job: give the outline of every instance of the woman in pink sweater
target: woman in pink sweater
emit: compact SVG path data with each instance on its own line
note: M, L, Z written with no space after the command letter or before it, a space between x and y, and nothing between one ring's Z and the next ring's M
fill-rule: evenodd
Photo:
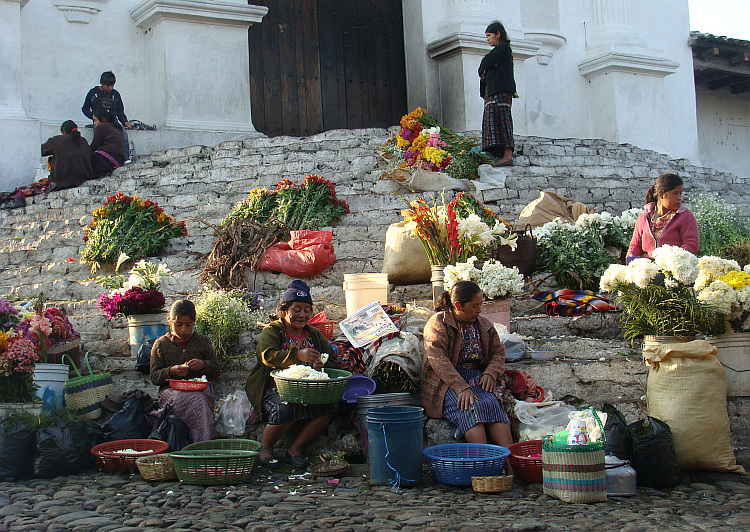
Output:
M652 252L657 248L664 245L678 246L696 255L700 244L700 240L697 222L695 217L691 211L681 205L681 197L683 189L683 181L677 174L666 173L657 177L654 184L646 194L645 212L638 218L627 255L628 262L637 257L651 257Z

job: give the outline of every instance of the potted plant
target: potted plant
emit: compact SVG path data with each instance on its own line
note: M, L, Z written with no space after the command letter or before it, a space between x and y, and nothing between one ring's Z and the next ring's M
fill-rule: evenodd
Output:
M621 323L625 338L631 340L643 336L649 341L663 341L670 342L691 340L699 333L708 334L722 329L724 319L713 306L700 299L694 285L699 274L698 257L676 246L662 246L653 251L654 261L644 258L635 259L627 265L613 264L602 275L600 286L603 291L617 293L616 299L626 308Z
M750 265L741 270L737 261L711 256L699 258L700 273L695 285L700 300L714 307L725 322L726 332L720 333L706 339L718 349L717 357L726 368L728 396L750 396L750 381L746 376L750 370Z
M510 329L510 300L512 296L521 293L524 283L523 276L516 267L509 268L496 261L491 259L483 263L480 268L476 268L477 257L470 257L467 261L447 266L444 271L445 275L444 283L446 290L450 290L456 282L463 280L473 281L478 284L483 293L486 300L482 307L482 314L491 321L505 325L506 329Z
M111 290L100 295L96 306L104 311L108 320L121 316L127 317L131 355L134 359L142 343L155 340L168 332L164 307L166 300L160 289L161 276L168 276L172 273L165 265L143 260L136 263L131 270L127 278L117 273L119 266L129 258L121 254L113 276L96 277L95 282Z

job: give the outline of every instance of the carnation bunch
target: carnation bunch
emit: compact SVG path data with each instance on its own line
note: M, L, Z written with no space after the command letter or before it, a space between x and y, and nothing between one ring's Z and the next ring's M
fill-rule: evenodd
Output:
M487 260L480 269L475 267L477 257L470 257L467 262L446 266L444 270L444 286L446 290L451 290L455 283L462 280L472 281L478 284L484 295L488 300L499 299L507 299L520 293L524 285L523 277L516 267L509 268L494 260Z
M40 361L38 352L33 343L24 337L2 331L0 331L0 403L23 402L31 402L34 397L33 373L36 362Z
M163 311L166 300L160 289L161 277L171 275L171 271L163 264L142 260L135 264L127 277L117 273L119 266L130 257L120 255L114 275L97 277L94 281L108 288L112 288L110 292L101 294L98 299L97 306L104 311L108 320L121 316L158 313Z
M115 263L122 252L134 259L157 254L174 237L187 235L185 221L179 222L166 214L158 204L149 200L144 200L135 195L131 197L119 192L108 197L104 205L93 212L93 219L85 231L84 236L85 247L81 254L82 260L92 265L92 272L96 271L102 263Z

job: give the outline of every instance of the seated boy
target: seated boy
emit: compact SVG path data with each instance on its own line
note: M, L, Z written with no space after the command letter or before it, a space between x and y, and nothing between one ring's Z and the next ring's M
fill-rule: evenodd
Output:
M91 89L86 96L82 109L83 114L93 120L93 113L100 108L111 112L117 119L123 127L123 131L125 147L126 162L129 162L129 142L127 132L124 130L132 127L125 114L124 109L124 105L120 93L114 89L116 78L112 71L102 72L100 79L100 85Z

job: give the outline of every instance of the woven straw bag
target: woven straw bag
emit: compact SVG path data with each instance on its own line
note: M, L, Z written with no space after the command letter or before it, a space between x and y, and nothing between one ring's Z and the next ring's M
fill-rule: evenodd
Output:
M65 382L64 391L67 409L73 413L88 419L96 419L102 414L100 403L114 388L111 373L107 372L95 374L92 369L88 359L91 353L85 353L85 363L90 374L83 376L70 357L63 355L63 362L66 357L78 376Z
M589 503L606 501L607 495L604 442L589 443L588 445L576 445L554 444L552 436L546 436L543 440L542 450L543 484L543 490L545 494L553 496L565 502L574 503Z

